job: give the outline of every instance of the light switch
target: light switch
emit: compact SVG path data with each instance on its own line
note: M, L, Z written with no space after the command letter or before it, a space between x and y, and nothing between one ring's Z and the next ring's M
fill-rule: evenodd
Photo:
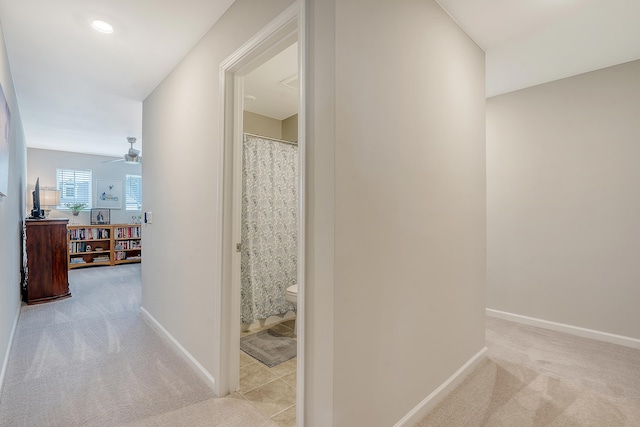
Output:
M144 217L144 219L145 223L150 224L152 223L153 219L152 212L145 212Z

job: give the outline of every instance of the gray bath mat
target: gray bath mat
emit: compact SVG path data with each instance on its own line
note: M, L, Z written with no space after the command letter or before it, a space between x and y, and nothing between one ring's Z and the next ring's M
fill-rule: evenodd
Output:
M296 356L297 344L296 339L284 336L270 330L265 330L260 332L242 337L240 341L240 348L246 353L260 361L269 367L272 367L291 359Z

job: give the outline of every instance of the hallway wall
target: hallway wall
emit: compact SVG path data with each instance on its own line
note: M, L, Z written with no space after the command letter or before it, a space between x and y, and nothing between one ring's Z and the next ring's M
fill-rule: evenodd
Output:
M291 4L293 0L237 0L212 28L145 100L143 106L143 138L145 142L143 174L144 211L153 211L153 224L143 224L144 246L144 260L142 264L143 290L142 306L195 360L210 376L211 384L219 381L222 361L216 358L224 345L220 338L221 313L215 309L222 294L216 286L221 276L219 245L225 231L217 229L221 219L216 216L218 191L222 191L222 183L219 179L221 146L219 122L221 102L220 98L219 67L222 62Z
M307 303L309 322L305 338L307 345L305 375L308 413L304 426L391 426L403 418L484 347L485 260L485 128L484 53L434 1L355 0L347 2L309 1L310 26L307 185ZM334 322L323 321L331 313ZM325 356L333 350L333 361Z
M640 149L640 60L619 65L487 99L487 112L488 308L617 335L640 339L640 262L640 194L638 190Z
M9 144L9 158L8 171L1 169L0 173L8 173L8 193L6 197L0 195L0 352L0 392L2 387L12 331L19 312L21 295L20 293L22 253L21 247L22 237L22 223L25 217L26 179L26 143L18 104L16 96L1 25L0 26L0 82L11 113Z

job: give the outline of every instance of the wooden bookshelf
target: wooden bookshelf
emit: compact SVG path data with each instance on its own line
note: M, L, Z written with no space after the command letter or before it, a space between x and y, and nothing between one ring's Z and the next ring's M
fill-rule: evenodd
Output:
M141 262L141 225L115 225L113 229L114 241L114 257L113 261L114 265L126 263L130 263Z
M111 225L68 225L68 265L69 269L92 266L111 266L119 264L141 262L142 241L141 236L141 224L113 224Z

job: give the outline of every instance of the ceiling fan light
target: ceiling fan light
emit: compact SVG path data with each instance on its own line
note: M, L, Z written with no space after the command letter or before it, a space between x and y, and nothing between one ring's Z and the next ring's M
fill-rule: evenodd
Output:
M138 164L140 161L140 157L138 156L132 156L128 154L125 154L124 157L124 162L130 164Z

